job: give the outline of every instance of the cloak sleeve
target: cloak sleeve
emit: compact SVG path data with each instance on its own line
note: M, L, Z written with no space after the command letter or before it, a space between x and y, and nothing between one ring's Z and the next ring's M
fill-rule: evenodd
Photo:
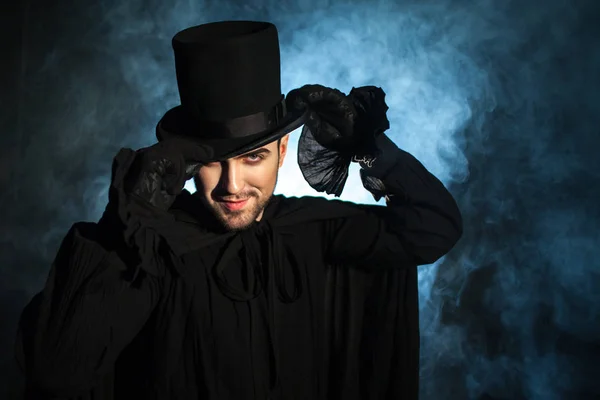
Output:
M419 265L433 263L448 252L462 235L462 220L460 212L452 196L438 179L433 175L411 154L398 148L386 135L382 134L377 140L380 162L371 169L364 165L361 174L364 186L375 195L374 182L378 182L380 193L386 196L388 206L368 205L359 205L363 212L355 216L330 220L324 224L325 252L328 261L335 263L348 263L392 265ZM351 207L352 203L339 202L344 206Z
M43 291L37 294L25 308L19 322L16 351L17 360L26 375L26 398L44 399L93 398L112 399L111 386L107 381L111 379L115 362L120 353L143 327L159 297L158 278L148 275L141 275L134 286L122 276L127 268L114 252L107 251L99 239L98 225L91 223L76 223L70 230L64 239L53 263Z

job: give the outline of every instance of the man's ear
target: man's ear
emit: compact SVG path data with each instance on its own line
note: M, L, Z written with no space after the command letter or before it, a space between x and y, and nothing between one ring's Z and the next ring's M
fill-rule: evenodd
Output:
M281 138L279 146L279 167L280 169L283 164L284 160L287 153L289 137L289 134L288 134Z

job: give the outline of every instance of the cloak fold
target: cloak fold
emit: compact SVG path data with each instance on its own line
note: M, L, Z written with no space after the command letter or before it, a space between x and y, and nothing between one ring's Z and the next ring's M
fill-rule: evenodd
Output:
M329 368L330 384L327 399L414 399L418 398L419 344L417 278L416 266L403 269L386 269L375 272L346 266L329 266L327 272L327 301L326 306L329 323L330 355L330 364Z
M329 379L325 383L328 400L416 399L418 395L419 336L418 321L417 268L395 269L386 269L374 272L359 268L328 265L326 275L325 329L323 333L327 339L328 344L323 350L327 362L323 367ZM24 399L82 400L115 399L115 371L122 375L122 382L143 382L144 378L142 371L132 374L134 365L139 369L137 361L145 357L140 354L147 350L148 340L134 343L126 352L119 365L108 373L98 385L85 394L61 397L45 394L29 382ZM21 365L27 365L32 337L26 333L31 333L37 320L41 298L39 293L31 301L22 314L17 345L17 356ZM135 385L124 385L119 389L123 398L139 395Z

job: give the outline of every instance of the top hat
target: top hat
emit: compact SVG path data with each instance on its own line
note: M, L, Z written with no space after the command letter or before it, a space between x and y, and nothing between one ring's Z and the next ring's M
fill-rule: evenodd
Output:
M156 132L159 142L175 135L212 147L215 155L213 161L222 160L240 155L278 139L302 125L306 110L289 109L284 96L281 92L280 71L280 54L277 28L272 23L249 21L222 21L192 27L179 32L173 38L172 43L174 51L176 75L181 104L169 110L158 123Z

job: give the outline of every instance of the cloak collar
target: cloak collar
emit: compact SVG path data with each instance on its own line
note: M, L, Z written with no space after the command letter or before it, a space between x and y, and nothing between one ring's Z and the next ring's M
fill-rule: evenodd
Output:
M233 232L223 230L198 197L184 190L177 198L170 210L160 218L146 218L141 224L137 224L137 232L133 235L140 251L142 260L147 260L138 267L151 274L159 276L165 273L166 268L171 267L181 276L186 276L186 268L181 261L182 256L220 242L225 247L221 257L213 268L212 272L222 292L233 300L248 301L259 295L264 286L263 268L260 268L261 258L261 244L266 247L267 261L267 269L281 301L292 302L300 296L302 291L300 273L295 263L288 263L283 252L282 237L295 234L297 225L328 219L348 217L359 212L355 207L339 207L340 200L328 201L319 197L290 198L280 195L273 195L267 205L260 221L256 221L245 230ZM223 272L233 264L232 259L240 256L239 249L243 249L243 263L244 275L248 277L246 288L235 288L224 281ZM294 281L292 294L287 292L284 283L284 272L289 264ZM165 259L165 252L172 256Z

